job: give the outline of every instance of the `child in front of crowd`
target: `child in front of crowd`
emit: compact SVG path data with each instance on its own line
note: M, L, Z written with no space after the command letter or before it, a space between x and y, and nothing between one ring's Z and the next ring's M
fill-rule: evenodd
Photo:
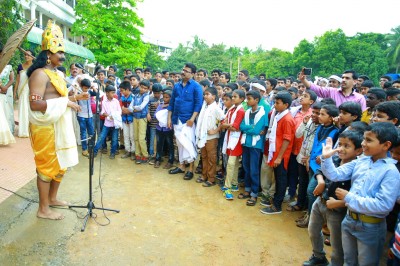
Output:
M220 121L224 120L224 115L221 109L216 102L218 100L217 96L218 92L213 86L204 90L204 102L197 121L196 130L196 140L197 146L201 149L202 165L202 176L198 178L195 182L202 183L203 187L210 187L216 184L215 181L217 154L217 149L220 127L219 129Z
M133 96L131 90L131 83L128 81L124 81L119 85L121 95L120 102L122 113L123 137L124 138L125 154L122 155L121 158L131 158L131 160L135 160L135 148L133 122L133 114L128 108L133 100Z
M336 142L338 134L338 130L334 123L334 118L339 115L339 109L335 105L331 104L326 104L321 107L319 118L319 125L316 131L313 144L310 155L309 162L309 176L312 177L319 168L320 170L320 157L322 153L322 146L325 142L328 136ZM312 206L316 198L314 195L314 190L317 185L317 180L314 178L310 178L307 189L308 211L306 217L302 220L296 223L296 226L303 228L307 228L308 226L309 218Z
M288 197L287 201L290 200L290 201L294 200L296 192L299 179L299 165L297 161L297 156L299 153L302 145L303 139L303 134L299 137L295 136L290 157L289 162L287 174L288 178ZM299 98L299 106L293 107L293 104L291 105L290 112L292 114L295 124L295 130L304 122L304 117L310 117L312 113L312 109L311 107L315 102L317 98L316 93L310 90L306 90ZM291 211L300 211L297 205L289 205L286 210ZM293 100L293 94L292 97Z
M385 101L386 97L386 95L385 91L380 88L371 88L366 95L366 103L367 109L363 111L361 118L361 121L366 123L369 124L370 122L372 113L376 105L380 103Z
M79 111L77 115L77 119L79 123L82 149L82 155L88 158L89 154L88 149L87 132L89 137L94 135L93 115L90 102L90 98L89 100L79 100L78 103L81 107L81 111ZM91 97L96 95L96 93L89 91L92 82L88 79L84 79L79 83L83 93L89 93Z
M347 209L344 200L339 200L335 194L336 187L349 191L351 186L350 180L339 182L333 182L325 178L319 168L314 176L317 180L318 184L314 191L314 196L319 196L315 201L312 207L308 228L310 238L313 249L313 253L309 260L302 264L306 266L317 265L328 265L329 263L326 258L326 254L324 250L324 240L321 231L326 222L330 232L330 242L332 247L331 258L331 265L335 266L344 265L343 255L343 251L341 235L341 223L346 214ZM339 135L337 148L338 156L334 161L335 166L343 165L356 159L362 152L363 132L352 130L348 130Z
M119 129L122 125L117 124L122 121L121 114L121 109L118 99L114 98L116 91L113 85L108 85L105 89L106 95L102 102L102 107L100 115L105 116L104 124L100 135L94 148L94 156L96 156L103 143L105 142L107 136L111 131L111 149L109 159L115 159L115 155L117 151L118 147L118 135Z
M242 147L240 140L242 134L240 130L240 125L244 117L245 113L243 108L242 103L245 97L245 93L241 90L233 90L233 93L226 93L224 97L225 104L228 111L225 119L221 127L226 130L222 151L224 155L228 156L227 163L225 181L224 185L221 189L224 193L226 200L233 200L233 196L232 191L238 191L238 180L239 158L242 154ZM226 103L231 102L230 106ZM228 98L231 94L231 99Z
M156 147L156 126L158 123L157 119L155 117L155 113L157 108L160 104L161 100L162 85L159 83L154 83L152 86L152 94L149 100L149 111L147 115L149 134L149 151L150 157L149 164L154 166L156 159L155 157L157 148Z
M264 139L260 137L261 131L265 129L266 121L268 118L263 107L259 106L258 104L261 98L260 92L253 90L246 93L247 105L250 108L245 112L245 116L240 125L240 131L243 133L241 138L242 150L242 163L244 171L245 192L239 194L238 199L248 199L246 203L247 206L255 206L257 200L260 183L259 177L260 173L260 166L259 168L260 157L262 153L264 144Z
M147 121L148 107L149 99L149 95L148 91L150 87L150 82L145 79L140 82L140 89L139 94L134 95L132 102L128 108L130 112L133 112L134 122L134 134L136 154L136 164L148 163L148 155L146 139Z
M380 257L382 253L386 232L386 225L385 218L392 209L399 194L400 184L400 174L396 167L396 160L387 157L387 154L390 149L397 141L397 132L396 128L392 123L384 122L377 122L370 125L366 132L364 132L364 139L362 143L364 156L341 166L336 168L331 157L337 150L332 148L332 139L328 138L323 149L321 164L321 169L324 175L330 180L336 182L351 180L352 185L349 191L339 188L335 189L335 194L339 200L344 200L348 209L348 213L342 223L342 240L344 255L344 265L379 265Z
M173 130L167 126L168 111L167 108L168 108L172 92L171 90L165 90L163 93L163 103L159 104L155 112L155 116L158 122L156 126L157 143L157 147L156 160L154 166L155 168L159 168L161 164L161 160L163 155L164 145L166 141L167 144L168 151L169 153L168 162L164 165L163 169L169 169L172 167L174 160L174 153L173 134Z
M269 143L267 163L274 168L275 183L276 189L272 202L263 202L268 206L260 210L262 214L278 214L282 212L282 204L285 196L287 185L287 173L290 155L292 150L296 128L294 120L289 110L292 102L292 96L287 91L283 91L276 94L273 113L271 115L271 120L272 126L269 127L267 137Z

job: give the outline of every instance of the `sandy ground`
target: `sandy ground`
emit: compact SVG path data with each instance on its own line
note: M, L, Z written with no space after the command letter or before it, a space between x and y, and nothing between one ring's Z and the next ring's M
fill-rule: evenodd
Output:
M102 187L104 208L120 209L121 213L105 212L111 223L106 226L101 225L108 223L102 211L94 210L96 219L90 219L85 231L81 233L82 219L87 209L59 210L67 216L61 221L51 221L36 218L37 204L13 195L0 204L0 265L132 265L299 265L311 255L311 246L306 229L296 227L294 221L301 213L284 212L279 215L264 215L259 212L261 206L247 207L244 200L226 201L218 187L204 188L193 180L187 182L182 179L183 175L169 175L165 169L155 169L149 165L135 165L132 161L118 158L112 161L104 154L100 161L100 154L95 160L95 172L93 176L93 199L96 207L101 207L101 191L99 185L99 172ZM86 206L88 199L88 160L81 156L80 163L68 172L60 188L59 196L73 204ZM30 199L37 199L36 181L33 180L17 192Z

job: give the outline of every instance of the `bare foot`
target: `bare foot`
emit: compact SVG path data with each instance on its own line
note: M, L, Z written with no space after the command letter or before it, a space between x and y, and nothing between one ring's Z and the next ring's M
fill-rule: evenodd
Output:
M70 204L66 201L58 200L59 199L54 200L50 200L49 198L49 206L67 206Z
M53 211L49 209L49 210L43 212L43 211L38 210L37 215L38 218L54 220L60 220L64 219L64 215L60 213Z

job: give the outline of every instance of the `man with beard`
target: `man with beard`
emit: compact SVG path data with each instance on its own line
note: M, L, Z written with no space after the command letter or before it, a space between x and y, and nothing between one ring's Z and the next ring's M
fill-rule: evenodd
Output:
M79 100L88 100L88 94L84 93L77 95L68 96L68 91L62 73L56 69L65 61L63 35L59 27L49 20L46 28L42 36L42 51L38 56L36 61L28 70L27 74L29 78L29 98L30 104L29 115L31 144L33 149L37 175L37 184L39 195L39 205L37 216L39 218L55 220L60 220L64 218L63 214L51 210L49 206L64 206L68 203L57 199L57 194L60 183L67 168L78 164L78 156L74 132L73 130L71 109L79 112L80 108L76 101Z

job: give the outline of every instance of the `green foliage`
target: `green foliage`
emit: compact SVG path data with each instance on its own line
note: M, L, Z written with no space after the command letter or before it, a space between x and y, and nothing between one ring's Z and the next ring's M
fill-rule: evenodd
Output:
M165 62L161 56L159 55L158 54L158 47L155 45L150 45L150 48L148 49L144 60L143 67L149 67L154 71L162 71L164 67L165 63Z
M22 7L21 7L20 3L15 0L0 0L0 45L3 46L5 45L9 37L22 26L25 21L22 17L21 14ZM18 52L16 52L16 56L13 57L9 63L15 68L19 64L22 62L22 57L18 56Z
M209 46L195 35L193 42L187 42L185 46L181 44L178 48L174 50L166 62L166 68L172 71L179 71L186 62L192 62L199 68L204 68L210 71L215 68L219 68L225 71L230 71L233 78L240 69L247 69L252 77L264 73L269 77L279 77L296 76L302 67L313 67L313 76L328 77L333 74L341 74L344 70L353 69L359 73L368 75L376 84L379 76L391 70L397 72L400 65L400 26L392 30L393 34L387 35L376 33L358 33L353 37L346 36L341 29L326 32L321 36L315 37L312 42L301 40L292 53L275 48L265 52L260 46L254 51L247 48L227 47L222 44Z
M400 64L400 26L396 26L398 27L392 29L392 34L386 35L386 39L388 43L388 47L387 51L388 59L390 63L390 67L395 68L395 72L399 74Z
M122 65L134 65L132 66L142 65L146 55L149 45L142 42L141 38L142 32L138 29L143 26L143 20L137 16L133 9L136 5L136 0L101 0L97 1L85 0L78 0L75 9L77 19L72 28L72 33L78 36L82 34L85 38L84 46L91 50L94 54L98 62L105 65L117 64Z

